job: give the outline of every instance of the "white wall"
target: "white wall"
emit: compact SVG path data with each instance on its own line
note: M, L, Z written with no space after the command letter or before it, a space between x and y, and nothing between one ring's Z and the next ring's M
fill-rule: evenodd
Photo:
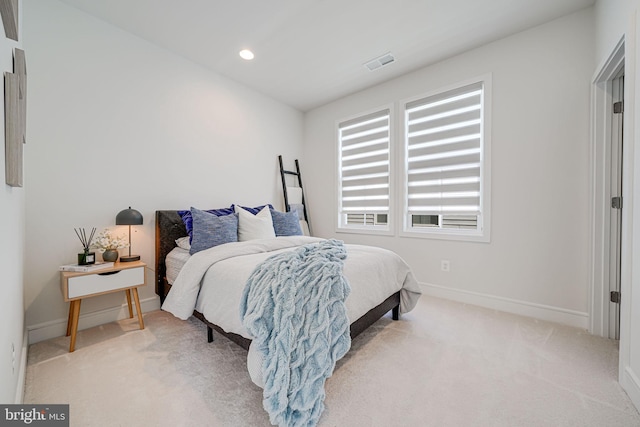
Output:
M0 234L0 271L2 271L2 296L0 300L0 366L0 403L15 403L17 398L21 403L21 396L16 396L16 392L21 390L20 365L23 354L24 316L23 283L24 239L25 231L25 199L26 187L11 187L4 184L5 170L5 152L3 148L0 152L0 174L3 184L3 188L0 192ZM22 36L20 35L18 43L5 37L4 30L0 29L0 71L5 72L13 72L13 48L22 48ZM0 129L4 129L4 102L0 102L0 121L3 125ZM12 346L15 350L15 355L12 354ZM28 175L28 168L23 174ZM4 131L1 138L4 142ZM20 34L22 29L19 24Z
M130 205L144 214L144 223L133 236L133 251L148 263L147 286L140 294L146 309L158 308L153 279L155 210L224 207L232 203L259 204L270 202L281 208L282 200L276 157L282 153L291 167L294 159L300 157L303 119L300 112L270 99L57 1L32 0L24 4L24 39L29 77L27 183L26 248L28 259L25 275L26 320L31 342L65 333L68 305L61 300L58 265L73 262L81 246L74 233L74 227L113 228L116 214ZM85 300L82 305L80 328L111 320L123 314L124 293ZM126 227L119 227L118 232L126 233Z
M595 56L596 64L600 63L608 57L627 30L629 20L630 0L597 0L594 6L595 28Z
M411 265L419 281L429 285L424 289L434 294L563 322L586 328L588 324L588 202L589 97L591 76L593 72L593 14L591 8L490 44L308 112L305 117L304 173L315 234L340 238L348 242L378 245L395 250ZM335 127L338 120L390 103L485 74L492 73L492 232L490 244L397 237L386 237L336 233L334 229L336 206L335 186L327 178L327 173L335 174ZM450 260L451 272L440 271L440 260Z

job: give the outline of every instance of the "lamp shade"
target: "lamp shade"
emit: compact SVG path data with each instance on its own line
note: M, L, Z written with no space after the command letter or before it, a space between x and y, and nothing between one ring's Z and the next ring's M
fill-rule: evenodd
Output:
M121 211L117 214L116 219L116 225L143 225L143 218L142 214L138 211L129 207L129 208Z

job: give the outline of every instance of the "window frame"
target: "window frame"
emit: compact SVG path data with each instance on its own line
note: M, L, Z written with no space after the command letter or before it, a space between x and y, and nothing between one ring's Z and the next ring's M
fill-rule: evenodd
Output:
M335 226L336 233L350 233L376 235L395 235L395 218L397 218L394 194L396 178L394 173L396 169L395 162L395 154L396 148L394 142L397 138L396 131L396 116L393 102L374 108L340 119L335 122L335 169L334 176L336 180L334 187L336 194L335 200L336 206L334 210ZM342 212L342 144L340 132L340 125L344 123L385 111L388 111L389 117L388 145L389 167L389 189L388 210L383 213L387 215L387 221L386 225L375 224L370 226L366 225L347 224L341 220ZM380 212L369 212L375 214Z
M398 115L400 134L396 144L400 164L395 175L399 178L400 195L396 211L399 222L399 235L405 237L484 242L490 242L491 226L491 118L492 78L491 74L487 74L433 90L426 93L401 100L398 110ZM483 89L481 123L481 130L482 134L480 160L480 213L478 217L478 229L472 230L464 229L433 227L411 227L412 218L408 211L408 150L406 113L408 104L477 83L482 83Z

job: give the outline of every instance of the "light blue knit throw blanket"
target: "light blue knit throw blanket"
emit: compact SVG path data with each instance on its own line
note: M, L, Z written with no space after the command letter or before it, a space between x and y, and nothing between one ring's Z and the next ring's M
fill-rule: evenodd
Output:
M264 381L263 406L269 414L271 423L280 426L316 426L324 408L324 385L327 378L331 376L337 361L349 350L351 342L349 322L344 302L350 292L350 287L342 273L346 250L341 241L328 240L318 243L306 245L291 251L275 255L267 259L254 270L246 284L241 302L240 313L245 327L254 338L252 343L263 356L263 377Z

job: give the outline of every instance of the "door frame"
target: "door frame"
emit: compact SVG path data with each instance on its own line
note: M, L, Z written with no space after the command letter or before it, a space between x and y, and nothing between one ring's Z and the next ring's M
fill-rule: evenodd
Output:
M609 56L597 69L592 81L591 112L590 177L591 200L590 205L591 253L590 290L591 310L589 331L595 335L609 337L611 326L611 318L609 297L610 265L612 251L610 226L611 218L611 168L613 124L613 82L625 68L625 42L623 36Z
M610 148L611 157L610 172L610 197L623 197L623 168L624 142L623 138L624 128L624 111L612 114L612 132ZM611 203L610 216L610 258L609 267L610 271L609 282L609 292L621 292L622 225L622 206L618 209L613 208L613 199ZM609 302L609 332L608 337L619 340L621 303ZM613 104L621 102L624 109L624 67L612 81Z

